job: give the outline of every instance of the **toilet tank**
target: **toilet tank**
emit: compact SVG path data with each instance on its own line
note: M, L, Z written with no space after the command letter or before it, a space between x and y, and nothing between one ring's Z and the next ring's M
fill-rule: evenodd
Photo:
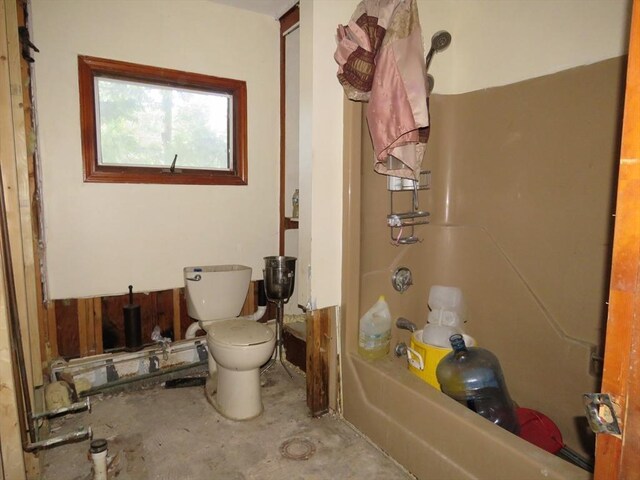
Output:
M252 268L241 265L214 265L212 266L203 266L187 267L183 268L185 287L185 291L188 314L192 319L201 320L228 319L239 315L245 301L251 279Z

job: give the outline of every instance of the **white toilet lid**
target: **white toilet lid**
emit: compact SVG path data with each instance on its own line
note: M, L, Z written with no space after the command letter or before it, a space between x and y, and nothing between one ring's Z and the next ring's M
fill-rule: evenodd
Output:
M261 323L254 321L242 319L232 319L218 322L209 330L208 334L213 342L229 345L246 346L260 344L270 341L274 336L273 330Z

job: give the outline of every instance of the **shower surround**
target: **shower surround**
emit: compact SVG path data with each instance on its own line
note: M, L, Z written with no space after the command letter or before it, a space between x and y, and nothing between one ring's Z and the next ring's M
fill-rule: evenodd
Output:
M612 217L618 159L625 59L617 58L513 84L459 95L434 95L431 99L433 127L424 167L432 171L432 189L421 193L420 207L431 211L431 224L415 229L422 242L411 246L393 246L385 220L389 204L385 178L371 171L372 145L354 107L348 109L355 136L347 134L346 207L343 323L344 416L420 478L435 475L463 478L496 476L495 465L500 464L501 478L587 478L587 473L532 446L482 419L410 374L403 359L388 358L378 362L367 362L356 356L358 319L381 293L387 297L393 318L403 316L422 326L426 323L428 290L433 284L461 286L468 304L466 331L500 358L510 392L518 405L542 411L558 423L567 445L587 456L592 448L584 417L582 393L599 390L599 380L593 369L592 354L601 352L609 274ZM393 291L390 280L393 271L400 265L411 267L415 283L404 295ZM408 340L408 332L393 330L392 344ZM362 137L362 145L355 144L353 137Z

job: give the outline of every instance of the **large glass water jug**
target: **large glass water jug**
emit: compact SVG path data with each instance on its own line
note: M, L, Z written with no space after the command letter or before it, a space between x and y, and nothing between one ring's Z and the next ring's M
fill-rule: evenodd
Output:
M443 358L437 367L436 372L437 379L441 386L442 392L496 424L513 433L519 433L519 426L513 402L508 392L499 362L493 353L483 348L466 346L462 334L451 335L450 340L453 351Z

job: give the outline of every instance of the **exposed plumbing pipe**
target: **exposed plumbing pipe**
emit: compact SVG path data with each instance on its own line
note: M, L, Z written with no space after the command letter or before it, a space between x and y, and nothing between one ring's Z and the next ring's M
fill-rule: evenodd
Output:
M15 383L19 425L22 442L22 447L25 452L33 452L52 447L65 443L78 441L93 437L91 428L82 428L78 431L40 441L37 434L37 422L39 418L51 416L51 411L44 414L34 414L30 397L28 380L25 363L25 356L19 319L8 228L6 205L4 195L4 186L2 177L0 174L0 235L2 266L6 290L9 318L9 340L11 347L12 360L18 365L18 378L13 377ZM87 401L74 404L66 411L75 411L85 408L90 408L90 403Z
M23 444L24 451L29 452L37 452L37 451L50 448L69 443L81 441L92 438L93 433L91 427L81 427L80 429L57 437L53 437L45 440L33 442L34 443Z
M32 420L32 406L28 390L29 386L27 376L18 311L9 236L7 218L7 213L4 195L4 182L0 175L0 204L2 251L4 275L5 279L9 318L9 342L11 346L12 359L18 366L18 378L14 378L18 408L19 425L23 444L23 449L27 450L28 445L37 441Z
M267 307L266 305L262 306L258 306L257 310L252 314L247 316L246 316L240 318L245 318L249 320L256 321L260 320L264 315L266 311Z
M187 329L185 335L185 339L191 339L195 338L196 334L197 331L202 329L198 321L194 321Z
M107 480L107 456L108 452L107 441L104 439L96 439L91 442L90 447L90 453L93 464L93 480Z

